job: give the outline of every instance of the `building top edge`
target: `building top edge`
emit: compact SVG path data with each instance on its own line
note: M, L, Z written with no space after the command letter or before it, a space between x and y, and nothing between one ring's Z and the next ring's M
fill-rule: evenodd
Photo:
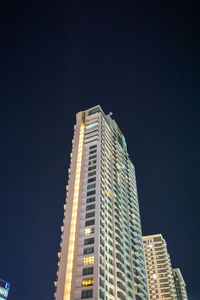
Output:
M142 239L151 239L155 237L161 237L163 240L163 238L162 234L152 234L154 235L150 235L142 236Z

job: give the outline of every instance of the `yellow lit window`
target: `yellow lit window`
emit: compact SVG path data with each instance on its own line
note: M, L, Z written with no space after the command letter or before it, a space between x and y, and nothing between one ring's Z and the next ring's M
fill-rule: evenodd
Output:
M89 235L93 233L94 233L94 228L86 228L85 231L85 235Z
M104 266L104 260L101 256L100 259L100 264Z
M113 197L113 194L111 190L109 188L108 191L107 191L109 196Z
M134 285L135 291L138 292L138 287L135 283Z
M83 260L83 265L93 264L94 262L94 256L88 256L90 257L85 257Z
M83 287L92 286L93 284L93 278L90 278L82 280L82 285Z

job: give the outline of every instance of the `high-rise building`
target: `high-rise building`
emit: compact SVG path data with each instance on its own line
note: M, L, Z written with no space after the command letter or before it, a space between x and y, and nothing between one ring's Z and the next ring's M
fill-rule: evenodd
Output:
M182 275L180 269L176 268L177 269L173 269L173 274L175 286L177 298L177 300L188 300L186 289L186 285Z
M11 284L5 281L0 279L0 300L4 300L7 299L9 291L10 285Z
M144 236L143 239L145 258L147 276L149 299L155 299L164 300L162 299L171 300L177 300L176 295L173 277L171 264L170 257L167 250L167 246L165 241L161 234L156 234L154 235Z
M102 299L108 300L121 299L147 300L148 296L140 219L134 166L128 155L125 139L116 122L112 119L111 114L105 115L100 106L96 106L90 109L79 112L76 117L76 124L74 128L74 137L72 143L72 149L66 200L64 207L64 219L62 229L57 276L55 296L55 300Z

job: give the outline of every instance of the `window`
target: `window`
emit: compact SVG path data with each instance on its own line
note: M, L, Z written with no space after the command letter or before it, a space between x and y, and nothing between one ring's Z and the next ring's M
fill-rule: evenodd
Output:
M86 202L89 203L94 202L95 201L95 197L91 197L93 198L88 198Z
M93 159L97 157L97 155L96 154L91 156L90 155L89 160Z
M87 125L85 129L87 130L85 131L93 129L98 126L98 123L96 122L88 125Z
M85 228L85 235L89 235L93 233L94 233L94 227L92 228Z
M93 278L86 278L88 279L83 279L82 282L82 287L93 286Z
M109 287L109 294L114 295L113 290L113 289ZM131 296L132 296L132 295L131 294Z
M96 175L96 171L94 171L89 173L88 172L88 177L90 177L94 175Z
M113 284L113 280L110 276L109 279L109 283Z
M84 248L84 255L87 254L95 253L94 252L94 247L90 247L88 248Z
M90 268L84 268L83 271L82 275L86 275L93 274L93 267L88 267Z
M81 299L83 299L92 298L93 296L93 290L83 290L81 294Z
M95 264L94 263L94 256L90 256L88 257L84 257L83 260L83 265Z
M96 149L91 151L90 150L89 155L93 154L97 152L97 150Z
M89 178L88 180L88 184L89 183L96 181L96 177L92 177L94 178Z
M89 167L88 170L89 171L96 169L96 165L93 165Z
M90 150L96 148L97 146L98 145L93 145L89 147Z
M90 210L95 208L95 204L91 204L87 206L86 209L86 210Z
M94 244L94 238L89 238L87 239L84 240L84 245Z
M96 187L96 184L94 183L89 185L88 184L87 189L92 189Z
M95 211L87 213L86 214L86 218L90 218L95 216Z
M90 226L95 224L95 220L93 219L85 222L85 226Z
M92 165L96 163L96 160L92 160L88 162L90 163L87 165Z
M87 192L87 196L90 196L95 194L97 192L95 190Z

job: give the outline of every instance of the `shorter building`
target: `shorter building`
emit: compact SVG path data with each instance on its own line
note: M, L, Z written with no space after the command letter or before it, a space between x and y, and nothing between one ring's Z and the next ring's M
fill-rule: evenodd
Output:
M176 268L178 269L173 269L173 274L175 286L177 296L177 300L188 300L186 289L186 285L181 273L180 269Z
M162 299L171 300L177 300L176 294L173 276L170 258L167 250L167 246L165 240L161 234L156 234L154 235L144 236L143 239L145 258L146 269L148 286L149 296L149 300L153 299L164 300Z
M4 300L7 299L9 291L10 285L11 284L0 279L0 300Z

